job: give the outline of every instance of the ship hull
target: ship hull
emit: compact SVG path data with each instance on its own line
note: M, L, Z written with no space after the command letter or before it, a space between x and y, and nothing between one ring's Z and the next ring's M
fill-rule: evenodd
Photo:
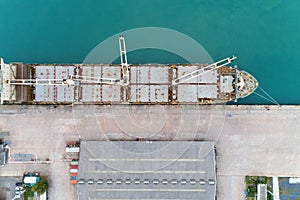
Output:
M149 65L130 65L129 80L129 84L125 86L118 84L96 83L85 81L77 82L73 85L12 85L6 84L4 76L3 80L4 88L10 94L6 94L6 98L2 99L2 104L43 104L47 105L60 104L91 104L95 105L128 104L140 105L147 104L177 105L180 104L222 104L236 99L238 93L236 85L239 71L235 68L225 66L215 70L205 67L207 64L169 64L167 65L155 64ZM6 79L67 79L72 76L97 77L101 79L113 79L117 80L122 79L122 69L120 65L90 64L74 64L70 65L44 64L28 64L12 63L3 67L6 67ZM200 75L184 82L174 85L172 81L180 78L187 74L200 69L201 73Z

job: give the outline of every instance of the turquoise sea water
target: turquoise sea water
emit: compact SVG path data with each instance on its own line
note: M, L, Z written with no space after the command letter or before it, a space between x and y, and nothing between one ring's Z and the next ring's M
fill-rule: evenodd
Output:
M260 83L261 87L277 100L281 104L300 104L300 67L299 63L300 53L300 0L220 0L216 1L210 0L86 0L53 0L49 1L39 0L0 0L0 57L4 58L6 62L14 62L19 61L27 63L81 63L90 51L102 41L115 34L130 29L142 27L162 27L172 29L184 33L197 41L204 47L214 60L220 59L234 54L239 57L236 63L240 68L253 74ZM169 53L156 51L151 52L148 49L147 53L141 51L130 53L130 62L170 62L177 63L183 59ZM259 104L268 102L253 94L247 98L238 102L242 104Z

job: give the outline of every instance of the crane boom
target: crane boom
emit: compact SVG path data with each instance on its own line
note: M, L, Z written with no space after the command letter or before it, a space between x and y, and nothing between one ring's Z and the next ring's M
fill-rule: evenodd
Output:
M74 85L76 81L77 82L91 84L107 84L112 85L120 83L118 79L106 78L91 77L87 76L71 75L69 79L19 79L7 80L7 84L14 85L21 85L25 86L25 85L29 86L44 85L52 86L50 85Z
M50 85L48 86L55 85L74 85L74 81L73 81L70 79L13 79L11 80L6 80L7 84L12 85L32 86L41 85Z
M219 68L224 66L230 63L235 59L238 57L233 56L226 58L212 64L206 66L200 69L198 69L194 71L184 75L179 78L175 79L172 81L172 85L177 85L184 82L189 81L189 80L197 77L203 74L204 73L209 71L205 69L210 69L210 71L218 69Z
M121 76L122 85L125 86L129 85L129 67L127 62L127 58L126 49L125 39L123 35L122 35L120 36L119 37L119 44L120 52L120 56L122 71L122 78Z
M129 84L129 66L127 62L127 58L125 40L124 36L121 35L119 38L120 57L121 61L121 79L106 78L98 77L83 76L77 75L71 75L66 79L12 79L7 79L6 82L9 85L32 86L43 85L51 86L56 85L75 85L75 82L89 84L120 85L124 86L128 86ZM4 66L2 58L0 61L0 69Z
M116 84L120 82L121 81L117 79L107 78L92 77L86 76L75 75L71 75L70 78L71 80L80 82L81 83L85 83L98 84L96 83L101 84L108 84L112 85Z

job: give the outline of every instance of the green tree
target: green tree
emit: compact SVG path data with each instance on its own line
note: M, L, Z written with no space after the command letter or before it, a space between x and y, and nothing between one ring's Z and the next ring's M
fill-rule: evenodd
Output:
M41 181L33 185L32 190L33 192L37 192L38 195L40 195L47 191L48 191L49 185L48 181Z
M30 197L33 197L34 196L34 192L33 192L31 187L27 186L26 185L24 195L24 199L26 200Z

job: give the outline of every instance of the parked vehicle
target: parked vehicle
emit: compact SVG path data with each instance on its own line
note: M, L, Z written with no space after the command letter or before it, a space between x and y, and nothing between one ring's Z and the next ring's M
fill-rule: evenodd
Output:
M23 183L22 182L18 182L17 181L16 186L22 186Z
M70 173L78 173L78 169L70 169Z
M72 160L74 161L71 161L70 165L78 165L78 161Z
M22 191L23 189L23 187L21 186L16 186L15 189L17 191Z
M84 179L81 179L77 182L80 184L84 184L85 183Z
M70 176L78 176L78 173L70 173Z
M70 168L73 169L78 169L78 165L71 165Z
M70 180L70 183L73 184L77 184L77 180Z

